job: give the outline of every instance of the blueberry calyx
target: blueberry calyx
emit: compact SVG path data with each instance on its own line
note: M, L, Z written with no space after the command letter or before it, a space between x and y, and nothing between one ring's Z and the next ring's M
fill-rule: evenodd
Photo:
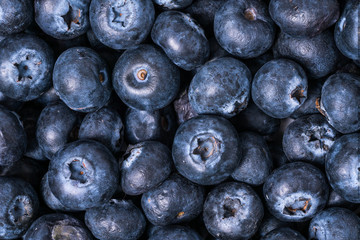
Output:
M203 161L205 161L212 157L217 155L219 152L220 147L221 149L221 141L209 134L204 134L198 136L192 141L195 146L196 147L192 150L193 155L199 155L200 159ZM195 141L196 143L193 142Z
M76 23L74 24L80 25L80 21L79 20L81 16L81 11L80 9L74 10L71 5L69 5L69 9L68 9L67 13L61 16L68 27L67 31L69 31L71 28L71 23Z
M256 12L254 8L247 8L244 12L244 16L247 20L251 21L255 21L257 19L256 16Z

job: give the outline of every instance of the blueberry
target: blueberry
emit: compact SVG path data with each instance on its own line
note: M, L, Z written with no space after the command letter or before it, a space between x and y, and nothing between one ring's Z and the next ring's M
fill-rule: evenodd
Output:
M300 162L296 162L286 164L276 169L266 180L263 186L263 192L268 210L276 217L280 220L291 222L303 222L312 218L320 211L324 208L327 202L329 192L329 188L324 175L319 169L308 163Z
M335 191L331 189L329 196L329 197L327 205L328 208L333 207L341 207L346 208L352 210L354 210L358 208L357 204L353 203L350 202L346 200L336 192Z
M94 112L90 113L85 116L80 126L79 131L79 139L92 139L102 143L106 146L115 154L120 152L122 144L124 140L124 126L121 119L120 115L113 109L108 107L104 107Z
M203 217L206 228L212 235L218 239L234 240L237 239L249 239L254 235L259 227L264 214L264 209L261 201L259 197L251 187L243 183L233 182L227 182L219 185L212 189L208 195L204 204Z
M356 240L360 239L360 218L353 212L347 209L341 208L329 208L317 214L311 221L309 227L309 239L326 240Z
M236 59L228 57L218 58L203 65L197 72L191 82L189 88L189 100L192 107L198 114L215 114L231 118L246 108L250 97L250 83L252 79L250 71L245 64Z
M137 239L141 236L145 229L146 225L146 221L144 216L140 209L138 209L131 201L123 200L119 200L113 199L108 202L98 207L88 209L85 214L85 223L90 230L96 238L104 240L111 240L115 239L124 240Z
M110 200L115 191L118 184L119 176L119 171L116 160L108 149L104 145L92 140L79 140L65 146L58 152L50 163L48 174L48 182L51 191L61 204L72 211L81 211L92 207L96 207Z
M360 57L359 50L360 52L359 42L360 34L358 28L359 18L360 4L358 0L354 0L347 1L344 9L340 17L335 26L334 38L336 43L336 45L341 52L343 54L347 57L351 59L359 61Z
M293 37L283 32L280 33L273 48L275 58L281 57L288 58L300 63L309 74L309 77L317 79L325 76L335 71L340 59L340 54L335 44L332 32L328 30L313 37L304 36L302 37L297 36Z
M27 34L19 34L9 36L1 42L0 53L0 90L7 96L20 101L29 101L39 97L44 92L50 88L51 84L51 76L54 63L53 55L53 51L46 42L36 36Z
M335 23L339 17L340 12L338 0L324 0L312 1L294 0L290 1L286 0L271 0L269 4L269 11L272 18L282 31L294 36L315 36Z
M161 47L169 58L178 66L183 69L189 71L201 66L208 58L210 53L209 43L204 33L204 31L193 18L186 14L178 11L166 11L159 14L155 21L151 34L151 37L154 43Z
M160 109L170 104L177 94L179 90L180 84L179 70L167 57L161 50L151 45L142 45L125 51L117 61L113 71L113 85L116 92L122 101L130 107L140 110L144 110L151 111Z
M23 237L23 240L30 240L49 239L53 240L58 239L66 239L89 240L94 239L89 231L82 222L75 218L69 215L61 213L53 213L44 215L37 219L31 226Z
M360 130L359 108L360 104L360 77L354 74L344 73L336 73L338 74L331 75L325 82L322 88L320 101L317 101L317 107L320 113L324 115L329 123L338 131L344 134L351 133Z
M23 180L16 178L0 177L0 239L15 239L21 237L35 219L37 214L38 214L39 202L37 195L35 191L31 185Z
M159 5L164 8L167 9L179 9L184 8L191 4L194 1L192 0L153 0L155 4Z
M239 134L240 143L242 150L242 158L240 163L235 169L231 175L235 180L246 183L252 185L259 185L263 184L265 180L271 172L273 163L270 154L267 144L264 138L256 133L250 132L243 132Z
M325 160L325 164L326 172L329 182L332 188L341 196L346 200L350 202L356 203L360 203L359 181L360 167L360 157L359 153L360 139L360 133L355 133L351 134L345 135L337 139L326 156Z
M287 118L303 104L307 97L307 90L308 86L306 74L300 65L290 60L284 59L275 59L264 64L255 75L252 84L251 94L253 100L258 107L268 115L275 118Z
M27 145L27 140L25 131L21 122L16 114L8 110L0 105L0 147L0 175L6 174L7 171L11 170L22 157L25 152Z
M263 237L272 231L279 228L287 228L292 226L293 224L289 222L285 222L281 221L274 217L274 216L271 215L265 218L264 218L261 224L257 233L260 236L258 237Z
M173 104L177 117L177 122L180 124L190 119L191 118L198 116L198 115L194 109L192 107L189 101L187 88L183 89L185 90L182 90L174 101Z
M220 45L227 51L233 55L243 58L251 58L259 56L271 48L272 45L275 38L275 26L268 12L266 3L260 0L253 0L249 1L243 0L229 0L221 6L215 14L214 23L214 34Z
M77 124L77 117L76 113L68 108L64 103L60 101L56 101L47 105L42 111L39 117L37 122L36 133L36 138L39 145L43 153L48 159L52 159L57 151L61 149L70 139L71 135L76 128Z
M47 91L43 93L40 97L36 99L36 103L41 104L39 105L45 106L50 103L53 102L60 100L59 96L56 93L55 89L52 87L50 87Z
M141 206L148 220L155 225L166 225L187 222L198 216L201 212L204 199L204 189L201 187L191 182L177 174L173 174L160 185L143 194L141 200Z
M241 151L240 142L236 131L229 121L224 118L217 116L205 115L201 115L185 122L178 128L173 142L172 153L173 159L178 172L193 182L204 185L214 185L226 180L238 165L241 159Z
M35 0L34 6L35 10L35 20L38 25L46 34L58 39L66 40L75 38L83 34L87 31L90 26L88 15L89 10L90 0L79 0L75 1L69 0Z
M105 45L114 49L127 49L135 46L144 41L150 32L152 26L155 18L155 12L153 4L151 0L92 0L90 6L90 23L95 36Z
M76 111L85 112L89 112L97 110L104 106L109 100L111 92L111 81L106 64L94 50L84 47L74 47L67 50L60 55L56 61L53 73L53 82L56 92L68 107Z
M260 239L263 240L290 240L288 239L295 240L306 240L306 238L299 233L299 232L287 227L283 227L285 228L278 228L273 230Z
M21 32L25 30L31 23L33 19L33 5L31 0L0 0L0 23L1 21L0 30L0 35L8 35Z
M164 145L158 142L152 141L148 141L129 146L124 156L124 160L121 165L121 184L123 192L129 195L139 195L148 191L158 185L170 175L172 168L172 159L170 150Z
M165 226L155 226L151 231L150 236L147 240L162 240L167 239L186 240L190 240L188 239L195 240L200 240L202 239L200 235L194 230L191 228L187 226L177 225L169 225Z
M282 145L285 153L287 157L290 161L300 161L311 162L309 163L324 165L325 161L325 156L329 151L335 140L339 134L326 120L324 117L319 114L313 114L315 115L310 115L299 118L292 122L286 129L283 136Z

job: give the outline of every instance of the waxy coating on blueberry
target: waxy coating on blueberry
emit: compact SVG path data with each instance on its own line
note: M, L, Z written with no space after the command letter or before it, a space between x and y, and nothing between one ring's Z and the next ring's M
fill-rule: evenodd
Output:
M32 0L1 0L0 3L0 35L4 36L13 34L18 33L23 31L32 23L33 19L33 5Z

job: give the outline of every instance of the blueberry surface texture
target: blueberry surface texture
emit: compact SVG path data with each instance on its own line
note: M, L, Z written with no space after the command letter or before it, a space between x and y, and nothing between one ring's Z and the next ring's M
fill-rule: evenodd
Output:
M253 58L261 55L271 48L272 45L275 38L275 25L270 17L266 3L260 0L230 0L225 2L215 14L214 23L214 33L217 40L222 47L231 54L241 58Z
M92 0L90 6L89 15L91 27L98 40L108 47L115 49L127 49L135 46L144 41L150 32L155 18L155 9L151 0Z
M204 204L203 217L206 228L212 235L218 239L234 240L237 239L250 239L256 232L259 227L264 214L264 209L261 200L254 190L249 186L243 183L233 182L228 182L216 186L208 195Z
M47 43L38 37L30 34L16 34L8 37L3 40L0 45L0 90L7 96L19 101L29 101L37 98L51 87L51 77L54 60L53 51Z
M179 91L180 83L179 70L168 58L161 50L151 45L142 45L125 51L118 60L115 65L112 78L114 89L117 94L124 103L134 109L151 111L160 109L170 104L174 99Z
M214 185L226 180L238 165L241 159L241 150L239 138L236 130L229 121L224 118L217 116L205 115L201 115L185 122L179 127L174 138L172 150L172 154L176 169L181 174L193 182L204 185Z
M250 97L250 87L252 78L250 71L245 64L234 58L227 57L223 58L219 58L208 62L199 69L190 83L188 95L191 106L198 114L213 114L220 115L224 117L232 117L234 116L246 108Z
M31 24L33 20L33 4L31 0L0 0L0 10L1 14L0 19L0 35L6 36L12 34L21 32L27 28Z
M290 240L288 239L295 240L305 240L306 238L299 233L299 232L287 227L283 228L279 228L275 229L267 234L263 237L262 236L261 240Z
M338 20L340 12L339 4L337 0L321 0L317 1L295 0L290 1L286 0L271 0L269 4L269 12L272 18L282 31L294 36L314 36L333 25Z
M56 61L53 72L53 81L54 87L61 100L70 108L76 111L83 112L91 112L99 109L105 105L108 101L112 90L111 83L111 78L109 75L107 66L104 60L92 49L84 47L75 47L67 50L60 55Z
M203 239L201 237L196 231L189 227L180 225L169 225L165 226L156 226L151 229L150 235L148 240L158 240L169 239L186 240L190 239L195 240L199 240Z
M251 96L256 105L263 111L270 116L276 118L287 118L303 104L307 97L307 90L308 86L307 77L302 67L291 60L285 59L276 59L268 62L261 67L255 75L252 83Z
M201 26L190 16L184 13L177 11L165 11L158 15L151 32L151 37L154 43L161 47L174 64L185 70L190 71L204 64L210 54L209 43Z
M156 4L162 7L162 8L169 9L179 9L184 8L190 5L193 1L194 0L153 0L155 4Z
M85 223L95 237L99 239L108 240L118 239L119 240L133 240L137 239L141 236L145 229L146 225L146 221L144 216L140 209L137 208L131 201L111 199L109 202L102 205L98 207L88 209L85 214Z

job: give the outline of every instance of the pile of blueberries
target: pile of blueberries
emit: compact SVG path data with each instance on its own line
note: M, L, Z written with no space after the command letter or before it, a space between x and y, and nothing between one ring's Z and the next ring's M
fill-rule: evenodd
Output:
M0 0L0 239L47 240L134 240L138 239L161 240L236 240L251 239L274 240L360 240L360 232L360 4L359 0L69 0Z

